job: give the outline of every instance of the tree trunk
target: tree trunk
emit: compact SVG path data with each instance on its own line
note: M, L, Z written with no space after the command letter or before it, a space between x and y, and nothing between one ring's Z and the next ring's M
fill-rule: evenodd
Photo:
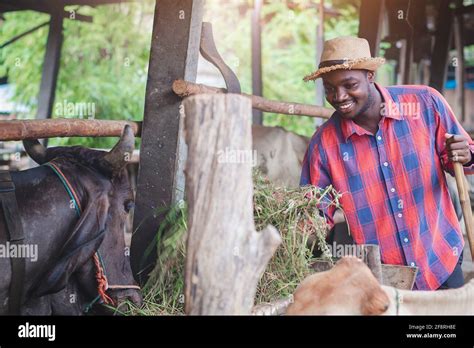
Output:
M255 229L253 214L253 198L252 170L253 154L251 140L251 101L243 96L232 94L201 94L184 99L186 142L188 146L188 157L186 171L187 200L189 208L187 250L185 276L185 310L187 314L207 315L212 314L250 314L253 306L257 283L274 252L282 240L275 228L270 226L258 233Z

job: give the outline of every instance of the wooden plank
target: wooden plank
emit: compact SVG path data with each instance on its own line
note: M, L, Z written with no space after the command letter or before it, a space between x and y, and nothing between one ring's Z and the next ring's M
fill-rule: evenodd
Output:
M186 150L182 138L180 122L180 108L181 98L172 92L172 82L178 78L194 82L196 78L204 0L157 0L155 11L145 105L145 112L142 132L141 155L137 181L136 209L134 216L134 231L131 247L131 265L136 279L141 283L146 281L148 272L152 269L156 261L156 247L152 245L159 226L165 215L159 212L168 207L184 196L184 175L182 171L186 155ZM143 254L148 246L152 247L148 255Z
M451 0L440 0L438 10L438 14L436 30L435 43L433 49L430 72L430 86L436 89L441 93L443 92L446 79L447 69L452 33L453 16L450 7Z
M259 233L255 229L253 210L252 152L251 119L251 103L249 99L235 94L205 94L188 97L183 103L186 115L186 142L190 151L186 167L186 180L188 203L188 234L186 252L185 279L185 313L193 315L213 315L250 314L253 306L258 282L265 269L268 262L281 242L281 238L276 228L269 226ZM228 150L239 153L239 159L228 159L218 154Z
M61 50L63 38L63 15L62 17L63 8L57 8L51 14L48 37L47 41L42 74L38 99L38 108L36 118L39 119L46 119L51 117L52 110L55 96L57 79L60 63Z
M252 16L252 43L251 47L252 49L251 53L252 57L252 95L263 96L262 69L262 61L261 26L261 12L263 0L254 0L254 6ZM263 124L263 115L262 111L257 109L252 109L253 117L253 124Z
M70 119L60 119L34 120L16 120L0 121L0 141L15 141L29 139L41 139L57 137L120 137L125 125L130 125L134 132L135 136L140 136L141 128L141 122L106 120L92 120Z
M359 37L367 39L369 43L371 53L373 57L378 56L381 37L382 28L384 11L385 7L385 0L361 0L360 12L359 21L359 31L358 35Z
M333 109L313 105L287 102L270 100L257 96L242 93L241 95L251 99L252 105L253 108L267 112L314 117L328 119L334 113ZM226 93L228 92L224 89L190 82L181 80L177 80L173 82L173 90L178 96L185 97L191 95L209 93L215 94Z

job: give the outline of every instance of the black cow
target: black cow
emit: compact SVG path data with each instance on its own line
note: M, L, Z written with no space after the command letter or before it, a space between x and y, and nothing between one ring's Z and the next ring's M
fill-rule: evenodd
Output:
M94 256L98 250L110 289L106 293L116 306L127 299L137 304L141 303L141 295L134 281L124 240L124 228L128 214L133 205L133 197L125 167L134 149L134 136L131 128L126 125L120 140L110 152L92 150L78 146L46 148L37 141L24 141L25 149L32 159L41 165L32 169L11 173L15 186L20 215L26 239L24 243L32 248L37 247L37 260L26 258L26 275L23 290L22 314L81 314L83 304L94 301L98 294L97 267ZM8 314L9 285L11 280L11 266L9 258L3 257L0 261L0 314ZM74 191L82 211L78 215L75 205L61 180L51 167L44 165L51 162L62 173ZM0 207L0 244L6 244L6 229L3 213Z

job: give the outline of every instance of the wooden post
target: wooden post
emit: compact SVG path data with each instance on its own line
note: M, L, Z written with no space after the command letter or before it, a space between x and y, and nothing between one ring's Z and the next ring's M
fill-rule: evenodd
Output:
M456 63L454 67L455 69L456 91L455 89L456 101L456 115L461 124L466 125L465 104L465 68L464 45L464 24L463 15L456 15L454 19L454 36L456 51ZM462 0L460 3L458 0L458 8L462 6Z
M365 244L360 246L363 251L362 259L367 266L368 266L379 283L383 284L382 266L380 253L380 249L378 245L373 245Z
M325 33L324 28L325 15L324 0L320 0L318 7L318 24L316 30L316 67L318 67L320 63L320 60L324 45L324 37ZM315 105L320 106L324 106L325 97L325 93L323 84L322 79L316 79L315 82ZM315 127L320 126L324 121L320 119L316 119L314 123Z
M454 162L453 164L458 192L462 209L465 224L466 232L468 239L471 254L471 258L474 258L472 255L474 255L474 225L472 211L469 194L465 177L462 164L458 162Z
M261 32L261 13L263 2L263 0L254 0L254 7L252 15L252 85L252 94L259 96L263 96L262 69L262 55ZM253 109L253 124L263 124L263 115L262 111L257 109Z
M44 59L43 68L38 101L37 119L46 119L51 117L52 110L55 96L56 86L59 69L62 43L63 39L63 15L62 17L63 7L58 7L51 13L51 17L49 25L49 30Z
M371 53L373 57L378 56L379 51L379 47L381 39L382 26L383 22L385 5L385 0L361 0L359 29L358 35L359 37L367 39L369 43Z
M452 34L453 12L450 7L451 0L439 0L438 15L436 29L435 43L433 48L431 57L432 57L430 73L430 86L436 89L441 93L443 93L444 85L446 79L447 69L451 39Z
M265 269L266 265L281 242L281 238L275 228L270 226L258 233L255 229L253 214L253 201L252 166L253 158L251 131L251 103L249 99L237 94L203 94L190 97L184 100L186 141L188 148L188 158L186 166L186 180L188 207L188 232L185 277L185 313L196 315L235 314L250 314L253 306L257 283Z
M183 144L180 111L181 98L172 92L171 87L174 80L181 79L192 81L196 79L204 3L204 0L157 0L156 5L146 92L145 109L142 132L141 155L137 183L136 208L134 218L134 230L131 247L131 265L136 279L141 283L145 282L156 261L156 248L153 244L158 228L165 216L167 208L184 197L184 175L182 171L186 157L186 149ZM147 248L151 251L147 255L143 254Z

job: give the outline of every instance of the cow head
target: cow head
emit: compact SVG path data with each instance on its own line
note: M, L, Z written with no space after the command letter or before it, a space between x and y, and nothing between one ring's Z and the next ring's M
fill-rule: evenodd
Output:
M359 315L375 315L380 314L386 311L390 302L386 294L368 267L359 259L355 257L344 257L336 263L332 269L328 271L316 273L305 278L297 288L294 294L294 301L288 308L286 314L293 315L336 315L340 314Z
M126 126L119 141L110 152L87 149L79 146L46 148L37 141L24 141L25 150L39 165L52 161L62 172L76 192L82 209L81 215L72 232L64 239L64 243L58 255L52 255L51 261L39 282L32 287L31 292L36 296L56 293L65 288L73 275L77 284L77 289L82 292L81 297L92 300L98 296L97 265L93 257L97 253L108 282L107 294L117 306L124 300L130 300L136 304L141 304L141 297L133 277L129 260L129 253L124 240L124 231L128 215L133 207L134 201L126 167L127 162L131 157L134 147L134 136L131 127ZM67 201L61 204L71 204Z

